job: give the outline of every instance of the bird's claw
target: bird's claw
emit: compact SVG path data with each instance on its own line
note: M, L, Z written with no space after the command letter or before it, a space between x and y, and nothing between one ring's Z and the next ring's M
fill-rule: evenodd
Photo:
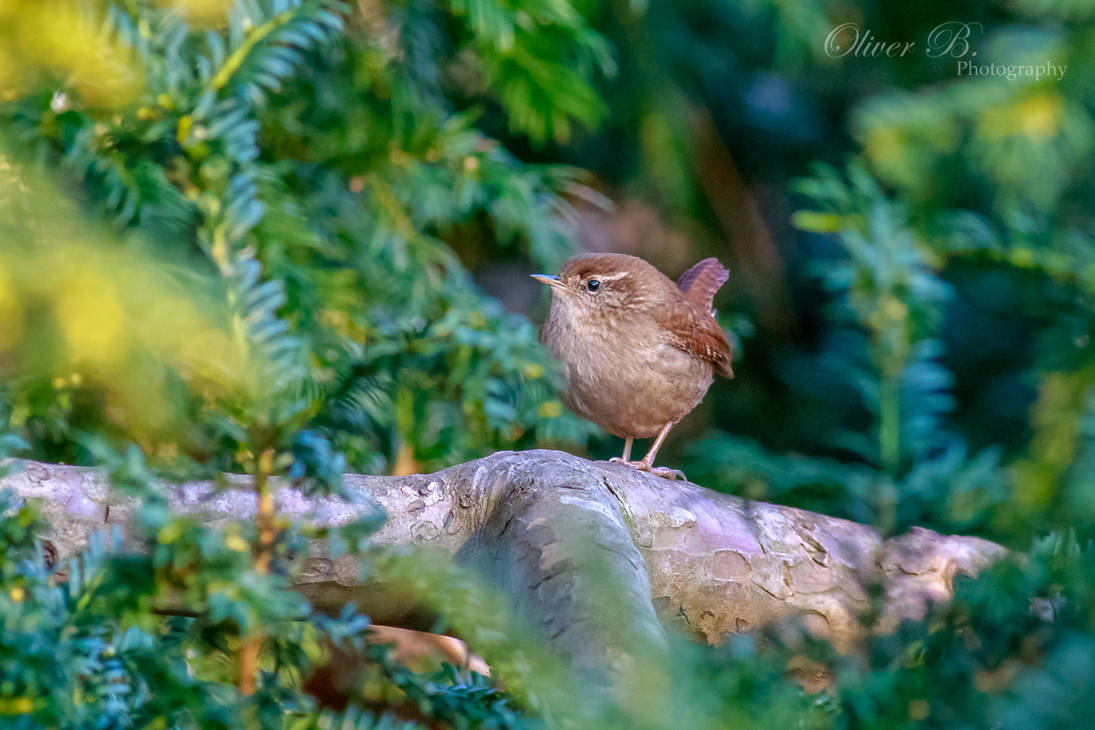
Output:
M635 461L625 460L621 457L613 457L609 459L610 463L615 463L624 465L633 468L637 470L644 471L656 476L672 480L679 479L683 481L687 481L686 475L680 470L664 467L655 467L645 461Z
M645 470L656 476L672 480L679 479L683 481L687 481L687 478L683 471L666 467L650 467Z

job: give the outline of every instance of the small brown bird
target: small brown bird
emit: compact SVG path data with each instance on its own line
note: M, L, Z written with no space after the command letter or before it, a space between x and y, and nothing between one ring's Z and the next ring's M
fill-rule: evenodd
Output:
M728 278L728 271L713 257L701 261L683 274L676 284L644 259L624 254L583 254L567 260L558 276L538 274L532 277L552 287L550 315L541 330L540 339L562 362L568 387L562 399L569 408L626 441L622 457L611 460L667 478L685 477L677 470L653 466L654 458L671 428L702 400L717 373L732 378L730 345L711 308L714 295ZM629 460L634 438L657 437L642 462Z

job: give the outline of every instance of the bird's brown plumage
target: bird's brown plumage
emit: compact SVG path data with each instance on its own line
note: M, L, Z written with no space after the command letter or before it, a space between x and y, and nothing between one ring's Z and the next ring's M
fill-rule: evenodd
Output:
M674 337L676 346L702 359L709 360L721 376L733 378L731 347L725 333L715 318L712 306L714 295L728 279L729 273L716 258L709 258L700 261L679 277L677 285L684 295L684 302L664 310L660 323Z
M711 310L714 296L721 287L729 278L729 271L715 258L708 258L700 261L685 272L677 279L677 286L689 300L706 310Z
M642 437L657 431L666 421L679 419L694 407L707 390L713 372L732 378L730 344L711 311L711 298L727 277L727 271L714 259L703 260L680 277L679 286L641 258L623 254L600 253L579 255L566 261L553 285L554 296L551 312L541 332L541 339L563 362L569 385L564 397L569 407L614 433ZM594 293L588 290L589 281L597 280L599 287ZM687 357L673 356L674 351Z
M625 438L624 462L664 476L677 472L653 467L653 460L668 431L703 399L716 373L732 377L730 344L711 310L712 297L727 277L727 272L714 258L702 261L680 277L678 285L643 259L623 254L585 254L566 261L557 277L534 275L553 289L551 312L541 331L541 339L562 362L568 388L560 395L568 407L610 432ZM642 462L628 461L632 439L654 437L655 442Z

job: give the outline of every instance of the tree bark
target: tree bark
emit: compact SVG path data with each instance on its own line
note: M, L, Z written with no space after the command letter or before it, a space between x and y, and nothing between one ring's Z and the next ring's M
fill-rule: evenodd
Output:
M955 574L973 574L1006 552L1001 546L973 537L945 536L922 528L886 541L868 526L792 508L744 500L687 483L672 482L606 462L591 462L558 451L502 452L432 474L395 477L345 475L347 489L362 499L309 498L273 479L277 512L318 525L343 525L363 516L375 500L389 516L373 539L379 544L433 547L474 569L509 597L515 609L557 650L566 653L579 667L626 655L632 642L661 643L668 625L715 645L730 635L797 615L811 632L843 648L862 634L859 614L868 607L868 586L882 585L882 620L874 629L892 629L900 620L920 618L930 602L949 599ZM24 462L0 481L26 499L39 499L50 530L42 538L60 560L85 548L91 533L116 524L125 534L138 504L110 493L103 472L90 468ZM360 582L356 557L327 558L318 543L294 585L319 609L336 611L352 599L376 622L409 628L427 628L432 614L400 586ZM209 481L165 486L175 512L199 516L210 523L255 518L256 504L249 477L229 475L221 487Z

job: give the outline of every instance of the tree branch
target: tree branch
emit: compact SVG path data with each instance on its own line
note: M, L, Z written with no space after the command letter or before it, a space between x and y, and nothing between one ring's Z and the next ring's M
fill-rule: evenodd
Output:
M857 615L867 607L869 584L883 585L882 629L922 616L929 602L949 599L955 574L973 574L1006 552L1001 546L972 537L946 536L922 529L885 541L870 527L793 508L748 501L687 483L674 483L610 463L592 462L557 451L502 452L432 474L392 477L345 475L347 489L362 498L358 503L331 498L307 498L274 479L277 512L318 525L342 525L363 517L375 500L389 516L373 540L381 544L432 546L483 573L556 649L569 653L578 665L595 665L607 656L625 656L630 642L663 642L663 626L672 625L710 643L786 617L801 616L810 631L845 647L863 631ZM110 495L102 472L89 468L23 462L23 468L0 481L23 497L41 499L50 530L45 536L62 559L86 547L90 534L109 525L128 526L138 504ZM427 627L432 615L397 585L360 584L356 557L325 558L324 546L316 545L303 573L294 577L297 588L319 609L336 611L352 599L377 622L409 628ZM215 523L256 517L255 496L248 477L228 475L223 489L208 481L166 486L173 510ZM604 620L604 596L611 596L611 625Z

